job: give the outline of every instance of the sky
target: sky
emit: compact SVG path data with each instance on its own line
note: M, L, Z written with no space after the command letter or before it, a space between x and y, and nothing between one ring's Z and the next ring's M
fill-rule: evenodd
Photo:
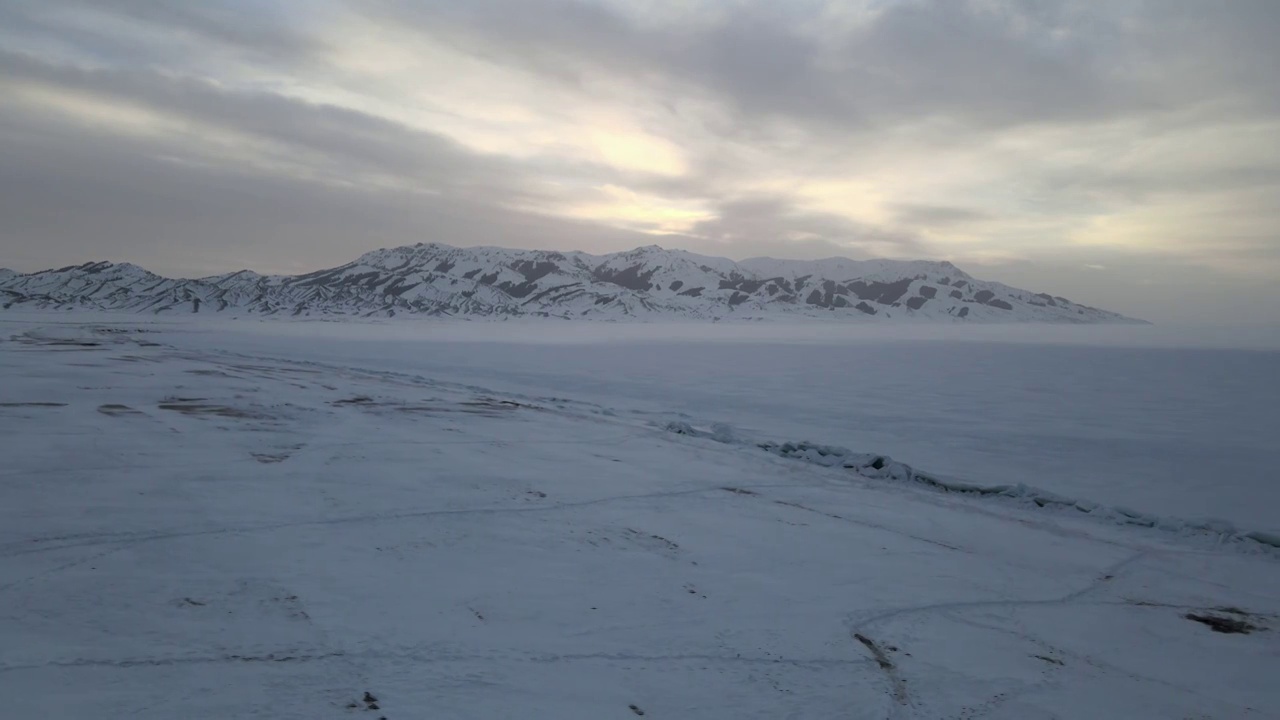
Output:
M1280 312L1280 3L1273 0L702 0L0 0L0 267L29 271L100 259L133 262L168 276L202 276L248 267L262 272L297 273L341 264L370 249L421 242L609 252L653 244L727 257L946 259L975 275L1157 321L1275 322Z

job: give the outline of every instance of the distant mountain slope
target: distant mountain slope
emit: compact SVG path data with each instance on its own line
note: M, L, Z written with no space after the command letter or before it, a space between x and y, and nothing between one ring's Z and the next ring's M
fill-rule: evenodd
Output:
M372 251L343 266L296 276L263 276L248 270L200 279L167 279L128 263L97 262L28 274L0 273L0 308L94 309L142 312L220 312L246 314L314 316L393 316L406 313L445 316L533 316L600 319L649 318L716 319L786 317L843 317L867 320L909 320L1094 323L1138 321L1047 294L1039 294L973 278L948 262L829 259L806 261L757 258L740 262L651 246L609 255L422 244Z

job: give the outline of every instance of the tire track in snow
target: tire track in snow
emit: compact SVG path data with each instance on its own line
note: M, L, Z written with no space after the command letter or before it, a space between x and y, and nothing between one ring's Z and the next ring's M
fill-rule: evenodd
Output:
M705 654L650 655L625 653L523 653L518 651L466 654L411 648L394 648L360 651L285 648L270 651L248 650L242 652L201 655L149 656L118 658L83 658L1 666L0 673L47 669L80 668L147 668L171 666L234 663L302 663L332 660L367 661L407 660L424 664L447 663L483 663L504 662L545 664L563 662L637 662L670 663L699 662L798 667L831 667L864 666L875 661L863 658L784 658Z
M870 626L907 616L986 607L1014 607L1068 605L1114 580L1119 573L1153 553L1149 550L1141 550L1124 559L1102 569L1098 577L1083 587L1058 597L1039 599L972 601L937 603L895 609L878 614L855 623L850 629L850 636L870 649L880 667L885 670L890 682L892 696L896 702L890 707L889 718L899 718L910 704L906 691L906 679L901 676L896 667L865 634Z
M9 590L26 584L73 568L118 552L126 548L128 544L122 544L117 547L111 548L102 552L92 554L36 573L21 579L0 586L0 594Z
M147 534L111 533L100 535L57 536L50 538L32 538L20 543L54 542L71 537L82 537L83 541L27 549L0 555L0 559L60 550L116 544L121 545L100 555L83 558L0 588L2 592L30 581L137 544L169 540L222 535L250 534L300 528L451 516L515 514L556 512L619 502L699 495L703 494L713 497L724 492L721 486L608 497L582 501L535 506L465 508L393 513L379 513L332 518L216 528L202 530L163 532ZM760 484L743 486L750 488L796 487L791 484Z
M1131 565L1144 559L1156 551L1144 549L1120 561L1102 569L1099 577L1084 587L1058 597L1038 599L969 601L937 603L893 609L864 619L854 624L852 629L856 632L860 632L873 625L904 616L938 611L988 607L1007 607L1067 605L1114 580L1117 574Z

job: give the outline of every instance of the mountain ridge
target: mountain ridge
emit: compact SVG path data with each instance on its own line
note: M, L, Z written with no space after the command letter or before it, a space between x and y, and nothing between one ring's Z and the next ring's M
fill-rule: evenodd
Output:
M296 275L263 275L248 269L200 278L166 278L131 263L93 262L24 274L0 272L0 308L85 309L162 313L203 312L289 316L390 317L402 314L469 317L531 316L603 320L683 318L708 320L801 317L838 317L868 321L921 320L987 322L1132 323L1142 322L1055 296L977 279L948 261L754 258L738 261L652 245L598 256L580 251L523 250L488 246L460 248L435 242L372 250L343 265Z

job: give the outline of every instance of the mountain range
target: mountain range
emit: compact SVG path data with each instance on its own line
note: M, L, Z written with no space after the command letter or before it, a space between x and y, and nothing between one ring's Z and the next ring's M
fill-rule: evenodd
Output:
M217 313L322 317L386 317L409 314L469 317L530 316L599 319L762 319L774 317L836 317L869 321L928 320L938 321L1098 323L1141 322L1060 297L978 280L946 261L856 260L837 258L809 261L762 258L735 261L653 246L607 255L484 247L461 248L432 243L372 251L340 267L293 276L260 274L246 270L200 279L168 279L129 263L96 262L24 274L0 268L0 308L85 309L155 313Z

